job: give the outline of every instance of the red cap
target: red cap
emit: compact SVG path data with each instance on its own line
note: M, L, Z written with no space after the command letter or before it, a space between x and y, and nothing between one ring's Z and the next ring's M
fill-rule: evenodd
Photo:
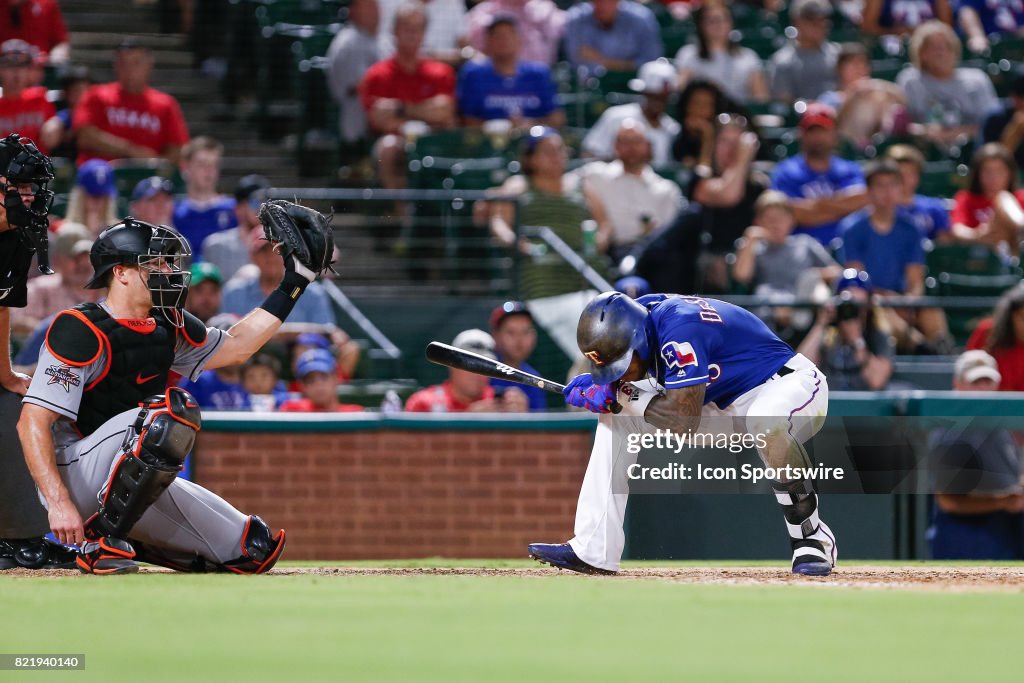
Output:
M818 126L830 129L834 129L836 124L835 120L836 114L834 109L827 105L815 102L808 105L800 120L799 125L801 129L807 129L814 126Z

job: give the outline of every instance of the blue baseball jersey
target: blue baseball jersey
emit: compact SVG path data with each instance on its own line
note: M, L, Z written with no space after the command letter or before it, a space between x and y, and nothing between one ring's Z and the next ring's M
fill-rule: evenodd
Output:
M779 162L774 169L772 177L772 188L780 191L793 199L809 199L830 198L864 188L865 182L860 166L855 162L833 156L827 171L823 173L813 169L808 165L805 156L801 154ZM827 247L836 236L839 220L815 225L800 225L794 230L794 234L809 234Z
M658 382L668 390L706 384L704 403L714 403L720 408L726 408L739 396L768 380L795 354L792 348L780 339L755 315L740 307L715 299L669 294L655 294L642 297L636 300L650 310L653 328Z
M934 241L942 233L950 230L950 222L949 211L942 200L938 198L919 195L915 195L911 203L899 207L898 211L900 215L906 218L915 225L923 237Z
M541 63L519 62L515 76L505 77L496 71L491 60L481 62L469 62L461 69L457 89L457 99L460 112L464 115L486 120L517 117L541 118L551 113L556 107L555 99L557 90L548 67Z
M220 195L208 204L198 205L185 198L175 205L173 216L174 227L187 238L191 246L194 261L201 260L201 246L206 237L214 233L238 226L235 210L235 198Z

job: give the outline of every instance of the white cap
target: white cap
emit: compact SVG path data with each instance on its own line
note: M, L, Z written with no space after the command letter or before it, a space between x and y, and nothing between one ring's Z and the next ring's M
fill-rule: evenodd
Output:
M638 92L666 94L676 90L678 82L678 76L675 68L666 58L661 58L644 64L639 68L637 78L631 79L628 84L631 89Z
M492 336L486 332L480 329L470 329L459 333L452 342L452 346L484 356L493 360L497 359L495 348L495 342Z
M996 361L991 355L983 350L971 350L963 353L956 360L954 368L954 377L958 380L970 384L980 379L987 378L993 380L997 385L1001 380L1001 375L998 370Z

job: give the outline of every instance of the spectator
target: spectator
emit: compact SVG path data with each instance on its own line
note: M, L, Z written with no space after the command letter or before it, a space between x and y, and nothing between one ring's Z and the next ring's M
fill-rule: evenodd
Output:
M537 333L532 316L524 303L516 301L507 301L493 310L489 318L489 327L494 340L497 360L505 364L531 374L541 376L541 374L527 362L536 347ZM491 378L490 384L496 390L515 387L524 393L531 411L546 410L548 406L547 393L540 388L517 384L511 381Z
M580 169L588 195L601 205L603 214L607 217L610 243L608 253L616 263L627 254L637 242L671 221L681 209L684 203L681 191L676 183L661 177L650 167L651 147L646 126L641 120L625 119L621 124L615 140L616 160L611 162L593 162Z
M244 266L250 263L248 247L248 236L254 230L262 230L258 215L259 206L269 198L268 190L271 186L269 180L262 176L253 174L242 177L238 182L234 195L237 226L223 231L215 232L204 239L201 248L204 260L217 265L225 279L230 279Z
M55 274L30 279L27 286L27 307L15 310L15 330L25 333L31 332L43 319L48 318L63 310L87 301L96 301L100 290L87 290L84 286L92 278L92 267L89 257L93 236L84 225L65 221L57 232L50 234L50 249L51 263Z
M522 225L544 225L549 227L576 252L584 252L582 223L594 216L599 224L594 252L607 250L610 228L601 212L603 208L594 196L587 196L574 176L566 176L566 151L561 137L555 130L538 126L531 129L521 144L521 163L524 174L510 177L496 192L501 197L519 197L519 220ZM525 257L519 266L519 291L526 300L557 296L580 291L581 277L555 254L548 254L546 246L515 236L513 207L508 201L477 203L478 219L488 222L492 235L498 243L507 248L517 248ZM588 256L593 264L600 264L600 257L595 253Z
M149 49L130 39L124 39L117 49L114 64L117 81L91 86L83 96L74 113L73 126L78 129L79 163L91 158L111 159L163 157L176 164L181 148L189 139L188 130L177 101L171 96L149 86L154 60Z
M280 378L281 374L281 365L277 358L267 353L257 353L249 358L242 366L242 386L249 395L253 411L268 412L288 398L288 392Z
M723 114L718 117L713 158L711 166L698 166L688 190L689 199L700 207L696 215L703 236L700 263L701 280L700 292L725 292L729 290L727 258L734 251L736 242L753 222L755 202L768 186L770 181L763 173L752 169L759 145L756 134L749 130L745 117Z
M297 359L296 372L301 389L302 397L284 400L277 410L283 412L358 412L363 410L363 406L339 403L338 394L338 381L336 375L336 362L330 352L320 349L312 349L305 352Z
M181 154L181 172L186 184L186 196L177 202L174 211L174 227L188 239L193 251L193 259L202 259L202 244L204 239L214 233L236 227L235 200L218 192L223 145L209 136L200 136L192 140L183 147Z
M65 222L85 224L95 238L105 228L115 224L119 221L117 210L117 192L114 180L114 172L109 163L99 159L93 159L81 165L76 175L76 182L70 193Z
M909 118L916 124L910 130L939 145L947 145L959 139L970 139L976 135L983 117L998 104L993 85L987 73L979 69L958 67L962 46L952 28L936 19L924 23L915 30L911 39L909 55L913 65L900 72L895 82L905 91Z
M32 45L41 53L46 56L52 65L67 62L69 50L69 34L59 7L56 0L3 0L0 4L0 42L15 39L20 39Z
M173 221L174 203L174 189L173 184L169 179L158 176L152 176L138 182L132 192L130 199L129 211L132 216L140 220L157 225L171 225Z
M377 161L381 183L386 189L400 189L406 187L405 140L399 136L405 123L419 121L433 128L451 128L455 120L454 97L455 76L453 70L445 64L421 57L420 52L427 23L427 17L422 3L417 0L407 0L396 9L394 27L396 48L395 55L370 67L359 87L361 99L371 131L382 136L375 145L374 156Z
M196 400L201 408L211 410L234 411L246 411L251 410L251 402L250 397L241 384L241 365L230 365L211 370L204 370L195 381L184 379L179 386L190 393Z
M354 0L349 7L349 21L333 38L326 55L327 81L331 94L339 106L340 138L347 146L359 147L368 136L366 116L358 96L358 86L368 69L382 58L378 40L378 31L380 20L380 13L377 0Z
M1024 29L1024 4L1016 1L966 0L959 0L957 7L957 20L963 34L967 39L968 50L980 55L988 52L990 45L989 36L999 34L1020 34Z
M1015 255L1019 254L1020 235L1024 225L1024 191L1017 189L1017 168L1009 151L999 143L988 143L977 150L972 160L967 189L958 191L954 197L954 206L951 212L953 236L965 241L978 241L995 246L1000 250Z
M875 141L874 137L881 132L888 135L905 133L906 98L901 89L891 82L871 78L871 64L866 46L860 43L844 43L840 48L837 58L837 71L838 89L824 93L817 100L837 110L837 129L840 136L860 151Z
M60 78L60 88L61 94L58 101L63 103L63 107L44 123L40 133L41 141L50 149L49 156L75 160L78 154L77 143L78 130L72 126L73 112L87 89L94 84L88 67L76 66L71 68Z
M629 0L592 0L574 6L568 11L565 30L564 47L569 62L575 66L585 66L591 69L599 67L611 72L627 72L635 70L641 65L662 57L663 51L658 24L653 12L643 5Z
M918 228L919 234L924 238L939 243L951 241L950 217L944 201L939 198L924 196L916 193L925 164L924 156L916 147L901 144L889 147L885 154L885 158L896 162L903 180L902 195L899 204L899 211Z
M16 132L36 142L42 152L46 153L56 140L43 138L41 134L45 122L56 114L54 106L48 101L46 88L34 87L33 63L38 54L35 48L22 40L9 40L0 45L0 84L2 91L0 98L0 137Z
M637 78L630 81L629 87L642 94L639 102L623 104L610 107L604 111L584 138L582 147L585 154L607 161L613 159L615 138L624 119L644 120L648 127L648 135L652 148L652 165L662 169L672 164L671 146L680 132L680 124L666 113L668 101L676 89L677 75L672 65L663 59L641 65Z
M1003 294L996 306L993 315L980 321L968 340L966 348L984 350L996 359L1001 377L998 387L1000 391L1024 391L1024 284L1019 284Z
M242 269L224 285L222 311L239 315L243 315L259 306L277 286L284 275L284 263L280 256L274 252L272 244L265 240L261 230L252 230L248 236L250 258L257 269ZM298 301L288 318L288 322L302 322L333 326L335 321L329 300L320 283L312 282Z
M467 32L466 5L462 0L411 0L420 6L426 19L426 29L422 42L422 55L426 58L456 65L462 61L461 49L467 44L466 36ZM380 24L379 41L381 58L385 60L400 51L398 35L395 31L402 8L407 5L410 0L379 0L380 8Z
M565 113L556 106L556 87L547 64L532 62L524 62L518 59L520 38L517 20L509 15L496 15L487 30L486 59L466 63L459 74L457 97L460 112L467 126L475 127L490 119L508 119L516 129L524 129L536 124L560 127L565 124Z
M773 171L772 188L781 191L792 199L798 227L795 232L809 234L827 247L836 235L839 220L866 205L863 173L857 164L834 155L837 139L834 109L816 103L808 106L800 120L800 154L781 161Z
M797 100L816 100L822 93L834 89L838 45L827 40L831 25L832 6L828 0L793 0L789 9L789 16L797 32L796 36L772 56L769 65L769 76L771 95L773 99L789 104Z
M522 390L518 386L505 387L503 391L497 391L489 382L488 378L468 371L450 368L449 379L441 384L428 387L411 395L405 405L405 411L412 412L525 412L529 409L529 404ZM473 329L460 332L451 345L496 360L494 339L483 330Z
M875 307L870 278L866 273L848 269L843 272L836 286L836 295L830 303L820 308L816 321L798 348L798 352L805 356L827 376L830 390L882 390L888 384L893 368L894 347L883 318Z
M790 299L810 299L822 284L835 280L841 272L840 267L819 242L805 234L791 235L796 222L788 197L778 191L767 190L755 202L754 224L747 229L737 251L733 274L735 281L749 288L756 295L768 298L783 296ZM778 307L773 309L773 317L776 329L782 331L790 328L794 321L793 309ZM811 323L807 321L795 326L804 329Z
M354 375L361 351L359 345L351 339L342 330L334 330L329 337L324 334L309 332L298 334L294 339L290 347L291 368L293 376L297 377L297 363L300 356L307 351L313 349L321 349L329 352L336 359L337 367L337 378L339 383L344 383L350 381ZM302 391L297 381L289 388L294 391Z
M684 45L675 56L675 64L680 74L680 85L684 86L694 77L714 82L730 99L737 103L758 102L768 100L769 94L761 61L755 52L742 46L732 38L733 23L729 6L722 0L707 0L694 13L694 21L697 27L696 44Z
M983 143L999 142L1012 152L1018 168L1024 167L1024 71L1020 71L1009 81L1009 90L1006 104L990 111L983 121L981 128L981 139Z
M518 23L521 38L518 58L523 61L539 62L552 66L557 58L558 48L564 31L566 15L552 0L483 0L472 7L467 15L469 29L468 36L469 43L477 52L484 51L487 30L494 18L498 16L513 16Z
M863 32L875 36L891 35L906 36L913 32L920 24L932 19L937 19L948 25L952 25L953 14L950 0L865 0L860 27Z
M708 81L694 79L688 84L679 97L677 108L681 128L672 145L672 157L687 168L712 166L715 135L715 127L718 116L735 109L716 85Z
M932 523L928 535L933 559L948 560L1024 560L1024 491L1021 486L1022 473L1020 451L1011 432L1001 429L957 426L935 430L929 435L928 448L933 464L934 505ZM1002 380L995 361L986 351L970 350L958 357L954 370L953 390L967 398L974 392L994 391Z
M215 265L203 262L191 264L191 278L185 305L186 310L205 323L220 313L222 301L222 290L223 280L221 274Z

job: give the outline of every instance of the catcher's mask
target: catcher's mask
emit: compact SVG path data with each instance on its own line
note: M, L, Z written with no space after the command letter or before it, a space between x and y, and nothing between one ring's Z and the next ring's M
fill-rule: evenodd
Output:
M191 255L191 250L187 240L179 233L170 227L151 224L127 216L122 222L104 230L95 241L90 254L90 259L95 272L86 288L97 289L107 286L107 274L117 265L129 265L138 266L152 295L154 309L173 325L180 328L184 323L183 308L188 292L191 276L188 265Z
M48 216L54 195L49 186L54 179L53 167L48 157L41 153L30 139L22 137L15 132L0 140L0 174L5 180L2 186L4 206L9 224L16 229L27 246L37 254L38 269L45 274L53 273L49 266L48 247Z

